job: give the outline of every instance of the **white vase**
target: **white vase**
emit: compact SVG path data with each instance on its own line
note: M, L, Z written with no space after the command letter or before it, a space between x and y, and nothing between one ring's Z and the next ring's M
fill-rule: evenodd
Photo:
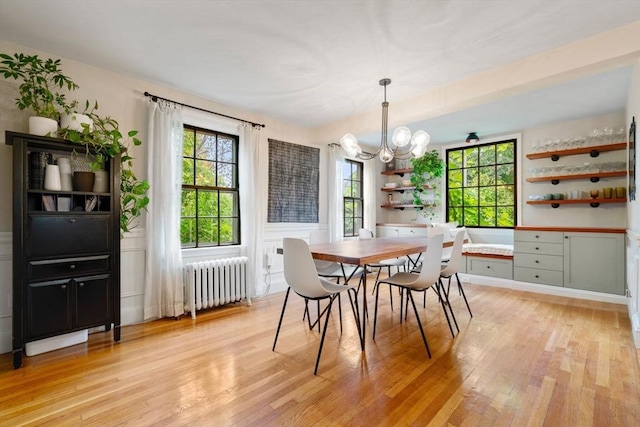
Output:
M29 133L33 135L44 136L48 134L54 138L58 129L58 125L55 120L43 117L35 116L29 117Z
M92 119L88 116L83 114L77 113L72 113L70 114L63 114L61 117L61 128L75 130L81 132L83 129L82 124L85 123L89 126L89 130L93 130L93 123Z
M44 188L46 190L57 191L61 191L61 179L59 170L59 166L55 165L47 165L45 169Z
M97 170L93 173L95 173L95 177L94 181L93 192L98 193L105 193L109 192L108 172L104 170Z
M59 169L61 181L61 191L72 191L73 187L72 174L70 164L70 159L65 157L61 157L57 159L57 162Z

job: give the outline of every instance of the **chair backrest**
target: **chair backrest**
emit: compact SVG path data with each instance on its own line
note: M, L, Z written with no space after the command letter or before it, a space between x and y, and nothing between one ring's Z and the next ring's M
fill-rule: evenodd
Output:
M439 280L441 269L441 263L443 239L444 236L440 233L429 238L428 243L427 251L422 254L422 264L418 279L415 284L421 285L425 288L428 288Z
M455 237L449 260L446 264L445 268L442 269L441 274L443 276L448 277L460 271L460 267L462 259L462 253L464 237L464 232L458 232Z
M287 283L295 292L304 297L308 297L312 298L325 296L326 292L322 286L308 245L305 240L293 238L283 238L283 245L284 276Z
M368 239L370 239L374 237L372 231L366 228L360 228L358 232L359 239L363 240Z

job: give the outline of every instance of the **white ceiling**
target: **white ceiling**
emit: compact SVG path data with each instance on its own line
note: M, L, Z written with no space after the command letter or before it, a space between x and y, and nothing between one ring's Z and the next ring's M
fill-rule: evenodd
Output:
M157 84L167 86L307 128L316 127L381 107L382 90L377 81L386 76L393 80L387 95L392 115L394 103L460 79L639 20L640 0L432 0L414 1L286 0L199 1L103 0L0 0L0 39L33 48ZM632 70L624 68L438 117L410 126L415 129L422 127L430 133L434 142L452 141L469 131L492 134L546 123L624 109ZM372 134L361 140L380 138Z

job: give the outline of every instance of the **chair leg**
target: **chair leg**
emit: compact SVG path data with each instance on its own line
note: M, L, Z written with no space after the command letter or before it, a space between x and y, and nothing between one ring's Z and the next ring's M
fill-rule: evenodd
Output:
M273 351L275 351L275 349L279 333L284 315L289 295L291 288L288 288L285 297L277 329L272 350Z
M407 289L408 297L406 298L410 299L413 307L416 318L422 337L429 358L431 358L431 354L430 351L424 331L422 326L420 318L418 314L417 310L412 294L411 290Z
M359 313L359 309L357 301L357 294L356 290L350 289L353 290L353 299L351 295L348 290L347 292L356 323L358 331L361 331Z
M377 325L377 315L378 309L379 291L380 285L378 282L378 285L376 289L376 293L374 313L374 322L373 329L372 338L375 342L376 329ZM391 288L391 285L388 286Z
M438 282L434 283L435 288L434 289L437 294L438 294L439 300L447 321L452 337L455 337L455 333L454 333L448 313L445 305L444 298L442 298L442 294L444 293L444 290L440 290L441 281L438 278Z
M320 300L317 300L317 304L318 322L318 332L320 332L320 325L319 321L321 316L320 315L321 310L320 309Z
M447 295L444 289L444 286L440 278L438 281L436 284L440 289L439 295L441 295L441 303L444 312L446 317L453 336L455 337L449 321L449 317L446 310L447 306L454 322L454 325L459 333L459 328L454 314Z
M314 370L314 375L317 375L317 372L321 355L322 350L330 317L331 309L335 296L331 296L329 299L329 304L326 310L326 317L321 339L318 352L317 358Z
M462 286L460 280L458 276L458 273L455 273L456 279L457 279L458 287L459 290L462 295L469 312L471 318L472 317L473 317L472 313Z
M339 292L337 295L338 300L339 316L340 329L340 333L342 336L343 329L342 320L341 301L341 297Z

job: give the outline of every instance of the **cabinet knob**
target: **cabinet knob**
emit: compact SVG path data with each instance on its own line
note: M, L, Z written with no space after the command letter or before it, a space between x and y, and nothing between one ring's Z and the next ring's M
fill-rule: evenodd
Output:
M535 238L539 238L539 235L535 235Z
M535 260L535 263L539 263L539 260Z
M63 289L63 290L67 288L67 285L65 284L63 285L61 285L61 289Z
M535 278L539 278L539 275L535 275Z
M82 288L83 286L84 288L84 282L80 282L82 283L78 283L78 286Z
M76 221L76 219L70 219L69 222L71 223L75 223Z
M488 266L486 267L489 269L492 267Z
M566 239L570 238L568 236L564 236L565 240Z
M73 270L77 267L73 264L68 267L72 270Z
M539 250L539 247L535 247L535 250Z

